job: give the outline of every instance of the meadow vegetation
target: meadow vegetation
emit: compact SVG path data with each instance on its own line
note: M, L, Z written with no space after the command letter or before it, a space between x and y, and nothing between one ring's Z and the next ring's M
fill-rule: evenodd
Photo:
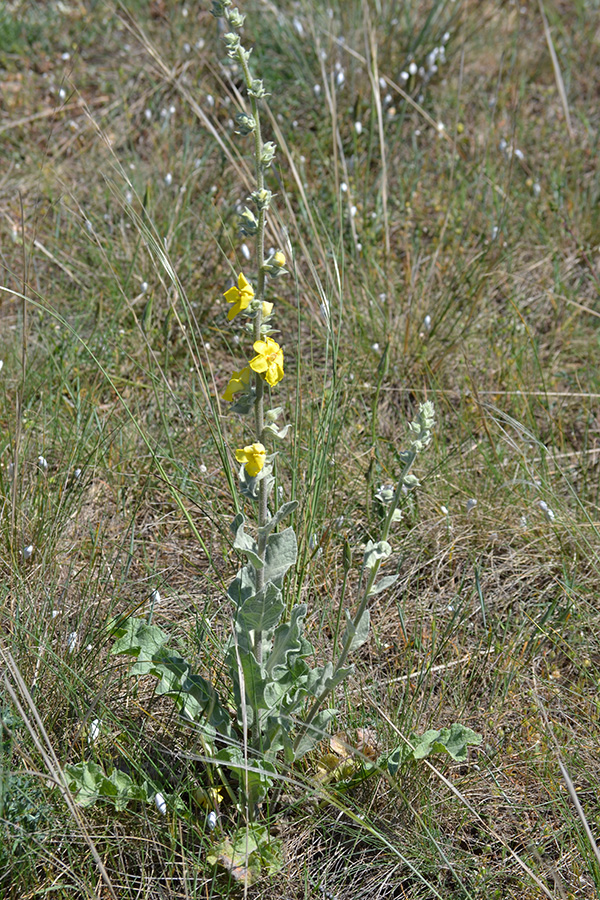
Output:
M286 367L274 399L290 429L274 464L273 497L299 503L291 512L299 554L282 587L286 612L306 603L305 636L312 646L311 667L326 665L341 645L345 610L356 611L361 599L364 548L379 540L421 403L433 402L436 428L413 469L421 486L404 494L382 571L396 580L369 601L371 633L353 655L354 672L335 688L333 719L306 756L277 763L271 788L244 809L179 706L150 673L114 651L134 620L162 629L172 650L236 705L225 662L234 609L226 589L245 560L233 546L232 519L252 505L238 494L236 451L255 440L222 396L252 341L229 315L225 293L242 271L255 281L253 238L240 233L240 213L255 187L251 140L236 133L236 113L249 111L243 78L228 54L209 0L7 1L0 10L0 566L0 898L212 898L216 897L459 900L598 897L600 858L593 838L600 826L598 594L600 181L599 164L600 2L577 0L333 0L329 2L244 0L244 41L269 94L261 109L263 137L279 148L266 182L273 195L264 246L284 252L288 276L267 282ZM469 748L452 746L454 722L473 731Z

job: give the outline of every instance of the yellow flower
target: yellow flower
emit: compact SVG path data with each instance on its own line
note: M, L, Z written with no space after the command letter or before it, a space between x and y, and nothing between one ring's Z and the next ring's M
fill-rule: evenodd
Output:
M236 449L235 456L237 461L245 464L245 470L251 477L255 477L262 469L264 465L266 456L266 450L262 443L255 443L242 449Z
M254 349L257 354L249 363L250 368L257 373L263 374L265 379L270 386L274 386L284 377L283 360L283 352L278 343L269 337L264 340L259 340L254 343Z
M229 402L232 402L236 393L244 390L249 384L251 375L251 371L249 367L246 367L238 372L234 372L223 395L223 399Z
M272 263L279 268L285 266L286 261L285 256L282 251L279 250L274 254L272 259Z
M262 307L262 315L263 319L267 318L271 315L273 308L273 303L268 302L263 300Z
M228 303L234 304L228 313L228 320L230 321L239 313L243 311L247 308L254 297L254 290L243 274L240 273L238 279L238 286L233 286L225 292L224 296Z

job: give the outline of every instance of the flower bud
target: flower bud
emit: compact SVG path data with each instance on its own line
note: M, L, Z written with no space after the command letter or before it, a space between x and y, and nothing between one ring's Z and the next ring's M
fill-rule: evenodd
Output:
M268 209L272 198L272 192L266 189L265 189L255 191L251 194L251 198L255 203L259 210Z
M227 21L232 28L240 28L243 26L245 19L245 15L241 14L238 8L234 7L233 9L229 9L224 12L225 17Z
M256 127L256 123L254 117L246 113L238 113L235 118L237 126L237 133L244 136L253 133Z
M276 276L287 274L287 270L284 268L286 260L285 257L281 249L270 255L263 265L263 270L272 277L278 277Z
M258 222L253 212L246 206L240 216L242 232L247 235L253 235L257 233L258 229Z
M257 78L252 80L250 87L248 89L248 93L256 99L261 99L267 96L267 93L264 88L263 81Z
M223 39L225 43L227 50L228 56L231 58L235 58L241 42L239 35L229 32L224 35Z
M271 165L275 155L277 147L273 142L266 142L263 146L260 156L260 162L263 167L267 168Z

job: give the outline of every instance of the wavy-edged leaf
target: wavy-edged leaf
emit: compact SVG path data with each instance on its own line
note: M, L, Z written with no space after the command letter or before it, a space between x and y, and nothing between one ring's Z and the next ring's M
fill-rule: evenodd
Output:
M386 541L380 541L376 543L369 540L365 546L363 560L363 567L368 569L373 568L378 560L385 559L391 555L392 551L391 545Z

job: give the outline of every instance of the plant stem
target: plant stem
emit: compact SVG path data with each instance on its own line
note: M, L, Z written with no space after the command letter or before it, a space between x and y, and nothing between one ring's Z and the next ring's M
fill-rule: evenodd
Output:
M335 677L344 665L349 654L354 634L366 609L370 595L380 567L381 559L377 559L370 571L359 607L351 622L353 627L349 629L333 671L331 681L335 684ZM395 510L398 508L405 479L409 472L417 456L414 450L408 453L391 503L382 529L381 540L386 541L389 535ZM298 747L299 743L318 713L323 703L333 689L327 685L315 699L299 731L294 744L294 750Z
M265 289L264 250L264 236L266 220L266 209L262 207L258 210L258 223L256 237L255 257L257 274L255 297L259 304L254 321L254 342L261 340L262 310ZM264 189L264 165L261 160L263 147L258 99L251 93L252 77L244 54L240 53L238 57L244 76L255 124L254 133L255 146L254 148L256 183L258 193ZM258 510L258 527L259 531L258 554L264 563L267 537L261 530L268 520L268 510L267 481L264 477L259 483ZM264 381L260 373L255 373L255 402L254 411L256 440L262 444L264 427L264 398L265 390ZM262 666L263 648L263 638L262 631L256 630L254 637L254 654L259 667ZM259 749L260 741L260 711L255 707L253 728L255 748ZM255 569L257 592L264 588L264 568L259 566Z

